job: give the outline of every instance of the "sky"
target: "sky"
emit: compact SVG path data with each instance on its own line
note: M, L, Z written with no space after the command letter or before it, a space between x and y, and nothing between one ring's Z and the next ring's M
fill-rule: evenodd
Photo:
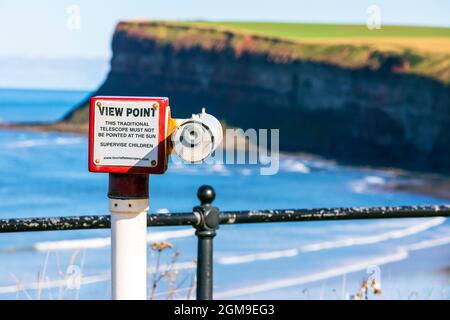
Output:
M111 56L111 37L118 21L136 19L187 20L251 21L297 22L312 23L340 23L365 24L368 18L367 9L374 4L380 9L381 24L440 26L450 27L450 0L307 0L180 0L0 0L0 68L2 75L0 79L0 88L76 89L95 90L104 80L109 70L109 60Z
M450 0L385 0L381 1L353 0L329 1L321 0L308 1L296 0L232 0L222 1L200 0L70 0L42 0L38 1L22 0L0 0L0 57L93 58L109 58L111 54L110 46L111 36L118 21L130 19L211 20L283 21L290 22L351 23L365 24L367 17L366 9L371 5L377 5L381 11L381 24L450 26Z

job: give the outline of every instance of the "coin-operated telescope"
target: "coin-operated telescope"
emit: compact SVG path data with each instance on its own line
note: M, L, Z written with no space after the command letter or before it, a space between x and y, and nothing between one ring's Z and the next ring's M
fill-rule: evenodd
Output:
M221 124L215 117L205 112L204 108L200 114L193 114L191 118L185 119L173 119L171 115L168 98L138 97L92 97L90 111L89 166L91 172L123 173L136 174L163 174L167 168L169 154L174 153L186 162L199 162L209 157L221 143L223 137Z
M223 130L219 121L213 116L206 113L203 107L201 114L193 114L191 118L177 121L182 123L177 124L177 128L171 137L173 149L172 149L175 154L185 161L193 163L202 161L211 155L217 147L221 144L223 136Z
M160 97L129 97L97 96L90 99L89 134L89 152L88 163L89 171L109 173L109 188L108 193L111 221L112 299L146 299L147 269L147 212L149 208L149 174L162 174L167 170L169 154L174 153L186 162L200 162L212 154L222 141L222 126L216 118L203 110L187 119L172 119L168 98Z

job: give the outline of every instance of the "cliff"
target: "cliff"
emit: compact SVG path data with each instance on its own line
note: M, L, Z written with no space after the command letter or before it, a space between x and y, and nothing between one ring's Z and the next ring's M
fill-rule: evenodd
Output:
M343 45L311 44L232 31L224 28L164 22L124 22L117 25L112 42L113 55L110 74L95 95L114 95L169 96L175 117L187 116L203 107L232 126L244 128L280 128L280 149L286 151L301 151L315 153L350 163L400 167L415 170L450 173L450 54L442 54L434 57L432 62L425 54L410 51L398 52L381 51L365 45ZM72 124L87 123L87 109L84 103L68 115L63 122Z

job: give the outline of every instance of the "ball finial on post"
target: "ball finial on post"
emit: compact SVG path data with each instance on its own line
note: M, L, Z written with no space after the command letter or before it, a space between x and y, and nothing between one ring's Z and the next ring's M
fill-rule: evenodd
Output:
M197 196L200 201L202 205L209 204L211 204L214 200L216 196L216 194L214 188L208 185L203 185L201 186L200 186L197 192Z

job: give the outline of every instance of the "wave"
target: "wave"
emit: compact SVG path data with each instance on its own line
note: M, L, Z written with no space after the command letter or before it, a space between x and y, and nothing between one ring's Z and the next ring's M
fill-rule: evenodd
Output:
M324 280L367 269L370 265L375 265L379 266L404 260L408 258L411 251L423 250L443 245L450 244L450 237L436 239L426 240L397 248L396 252L388 255L379 256L374 258L336 268L330 269L326 271L315 273L297 277L291 277L255 285L221 292L215 293L215 298L221 299L230 298L235 298L239 296L254 294L279 289L311 283Z
M294 249L285 249L287 250L274 251L261 253L251 254L236 256L224 257L220 257L216 259L217 263L226 265L229 264L234 264L247 263L256 261L267 260L277 259L281 258L297 256L300 250Z
M387 182L385 178L377 176L367 176L363 178L362 179L351 182L350 183L350 187L353 192L358 194L365 193L372 191L373 191L374 187L380 187L387 184Z
M400 249L395 253L378 257L360 262L331 269L321 272L306 275L297 277L291 277L241 288L219 292L214 294L215 298L220 299L234 298L240 296L249 295L279 289L296 286L323 280L334 277L359 271L364 270L371 265L382 265L403 260L408 257L408 251Z
M382 265L400 261L407 259L410 251L414 251L432 248L438 246L445 245L450 243L450 237L436 239L426 240L404 246L398 247L396 252L390 254L377 257L331 269L321 272L295 277L286 278L246 287L215 293L215 298L234 298L240 296L258 293L316 282L343 275L363 270L372 265ZM24 284L20 283L15 285L4 286L0 287L0 294L14 293L27 290L47 289L65 287L69 284L66 279L60 279L51 281L35 282ZM193 261L187 261L171 264L161 264L158 269L163 272L167 270L173 270L173 271L194 269L197 264ZM110 280L110 273L87 276L82 276L80 283L84 285L108 281ZM271 256L273 258L278 258L275 256L288 256L294 253L294 251L285 250ZM242 256L228 257L228 262L232 262L232 259L242 259ZM149 268L149 272L155 272L156 266ZM265 256L266 261L269 256ZM180 290L188 290L184 288Z
M4 286L0 287L0 294L14 293L27 290L38 290L66 287L74 280L68 275L60 279L41 281L32 282L24 284L23 283L19 283L15 285ZM182 262L169 264L159 264L158 270L163 273L169 271L176 271L193 269L196 267L196 263L193 261ZM108 281L111 279L110 273L102 273L104 274L92 275L88 276L84 275L81 277L80 282L81 285L85 285L103 282ZM148 272L151 273L157 271L156 265L148 268Z
M397 239L403 238L409 236L425 231L436 226L440 225L444 223L446 219L441 217L437 217L423 223L402 229L398 230L391 231L379 234L370 236L349 238L345 239L323 242L315 244L306 245L301 248L301 252L309 252L338 248L362 245L372 244L388 240Z
M217 259L218 263L225 264L233 264L248 263L257 261L277 259L296 256L301 253L314 252L325 250L362 245L375 244L383 241L402 238L416 234L437 226L443 224L446 219L441 217L437 217L424 222L420 224L397 230L387 232L370 236L348 238L337 240L328 241L305 245L299 248L294 248L276 251L265 252L227 257L220 257Z
M0 287L0 294L6 294L15 293L28 290L38 290L47 289L68 287L68 280L63 278L64 279L50 280L37 282L25 283L27 284L22 283L18 283L15 285L4 286ZM110 280L110 274L99 274L101 275L83 276L82 277L79 284L84 285L96 283L103 282Z
M85 142L85 140L84 138L74 137L69 138L63 137L59 137L55 139L54 138L54 142L59 145L67 145L78 144L84 142Z
M240 170L240 174L244 176L250 176L252 174L252 170L248 168L244 168Z
M390 230L398 228L403 228L423 222L423 218L408 218L404 219L367 220L363 221L359 220L357 224L349 220L342 224L331 224L324 227L320 226L309 227L308 229L313 229L310 234L314 234L314 230L318 234L328 234L331 232L335 234L344 234L348 232L363 234L377 231L387 229L385 230ZM302 234L308 230L301 230L301 234Z
M215 164L206 166L206 170L208 173L219 174L223 176L229 176L231 175L231 171L228 169L226 165L217 163Z
M69 137L71 138L63 137L59 137L51 139L25 139L7 143L3 147L10 149L21 149L38 147L52 145L70 145L84 143L86 139L79 137Z
M294 159L282 159L280 163L280 169L285 172L290 172L308 174L312 171L311 170L303 161L296 160Z
M414 251L426 249L442 245L445 245L450 243L450 237L446 237L442 238L439 238L435 239L425 240L412 244L405 246L406 249L410 251Z
M266 166L262 160L257 164L228 164L220 162L213 162L210 164L188 164L180 162L178 159L171 157L170 162L171 168L174 173L198 175L211 174L219 174L223 176L237 175L248 176L252 174L254 170L258 170L261 168ZM280 162L280 171L285 172L309 174L312 167L319 169L329 168L327 164L322 164L318 162L309 162L289 157L281 157ZM270 162L269 157L266 161ZM234 168L238 168L235 171Z
M83 249L97 249L111 246L110 245L111 241L111 237L105 237L99 238L76 239L70 240L48 241L34 243L31 247L23 248L13 248L5 249L4 251L10 252L28 249L47 252L46 251L70 250ZM147 235L147 239L148 243L152 243L155 241L162 241L179 238L190 237L195 234L195 229L190 228L188 229L158 232L149 232Z

